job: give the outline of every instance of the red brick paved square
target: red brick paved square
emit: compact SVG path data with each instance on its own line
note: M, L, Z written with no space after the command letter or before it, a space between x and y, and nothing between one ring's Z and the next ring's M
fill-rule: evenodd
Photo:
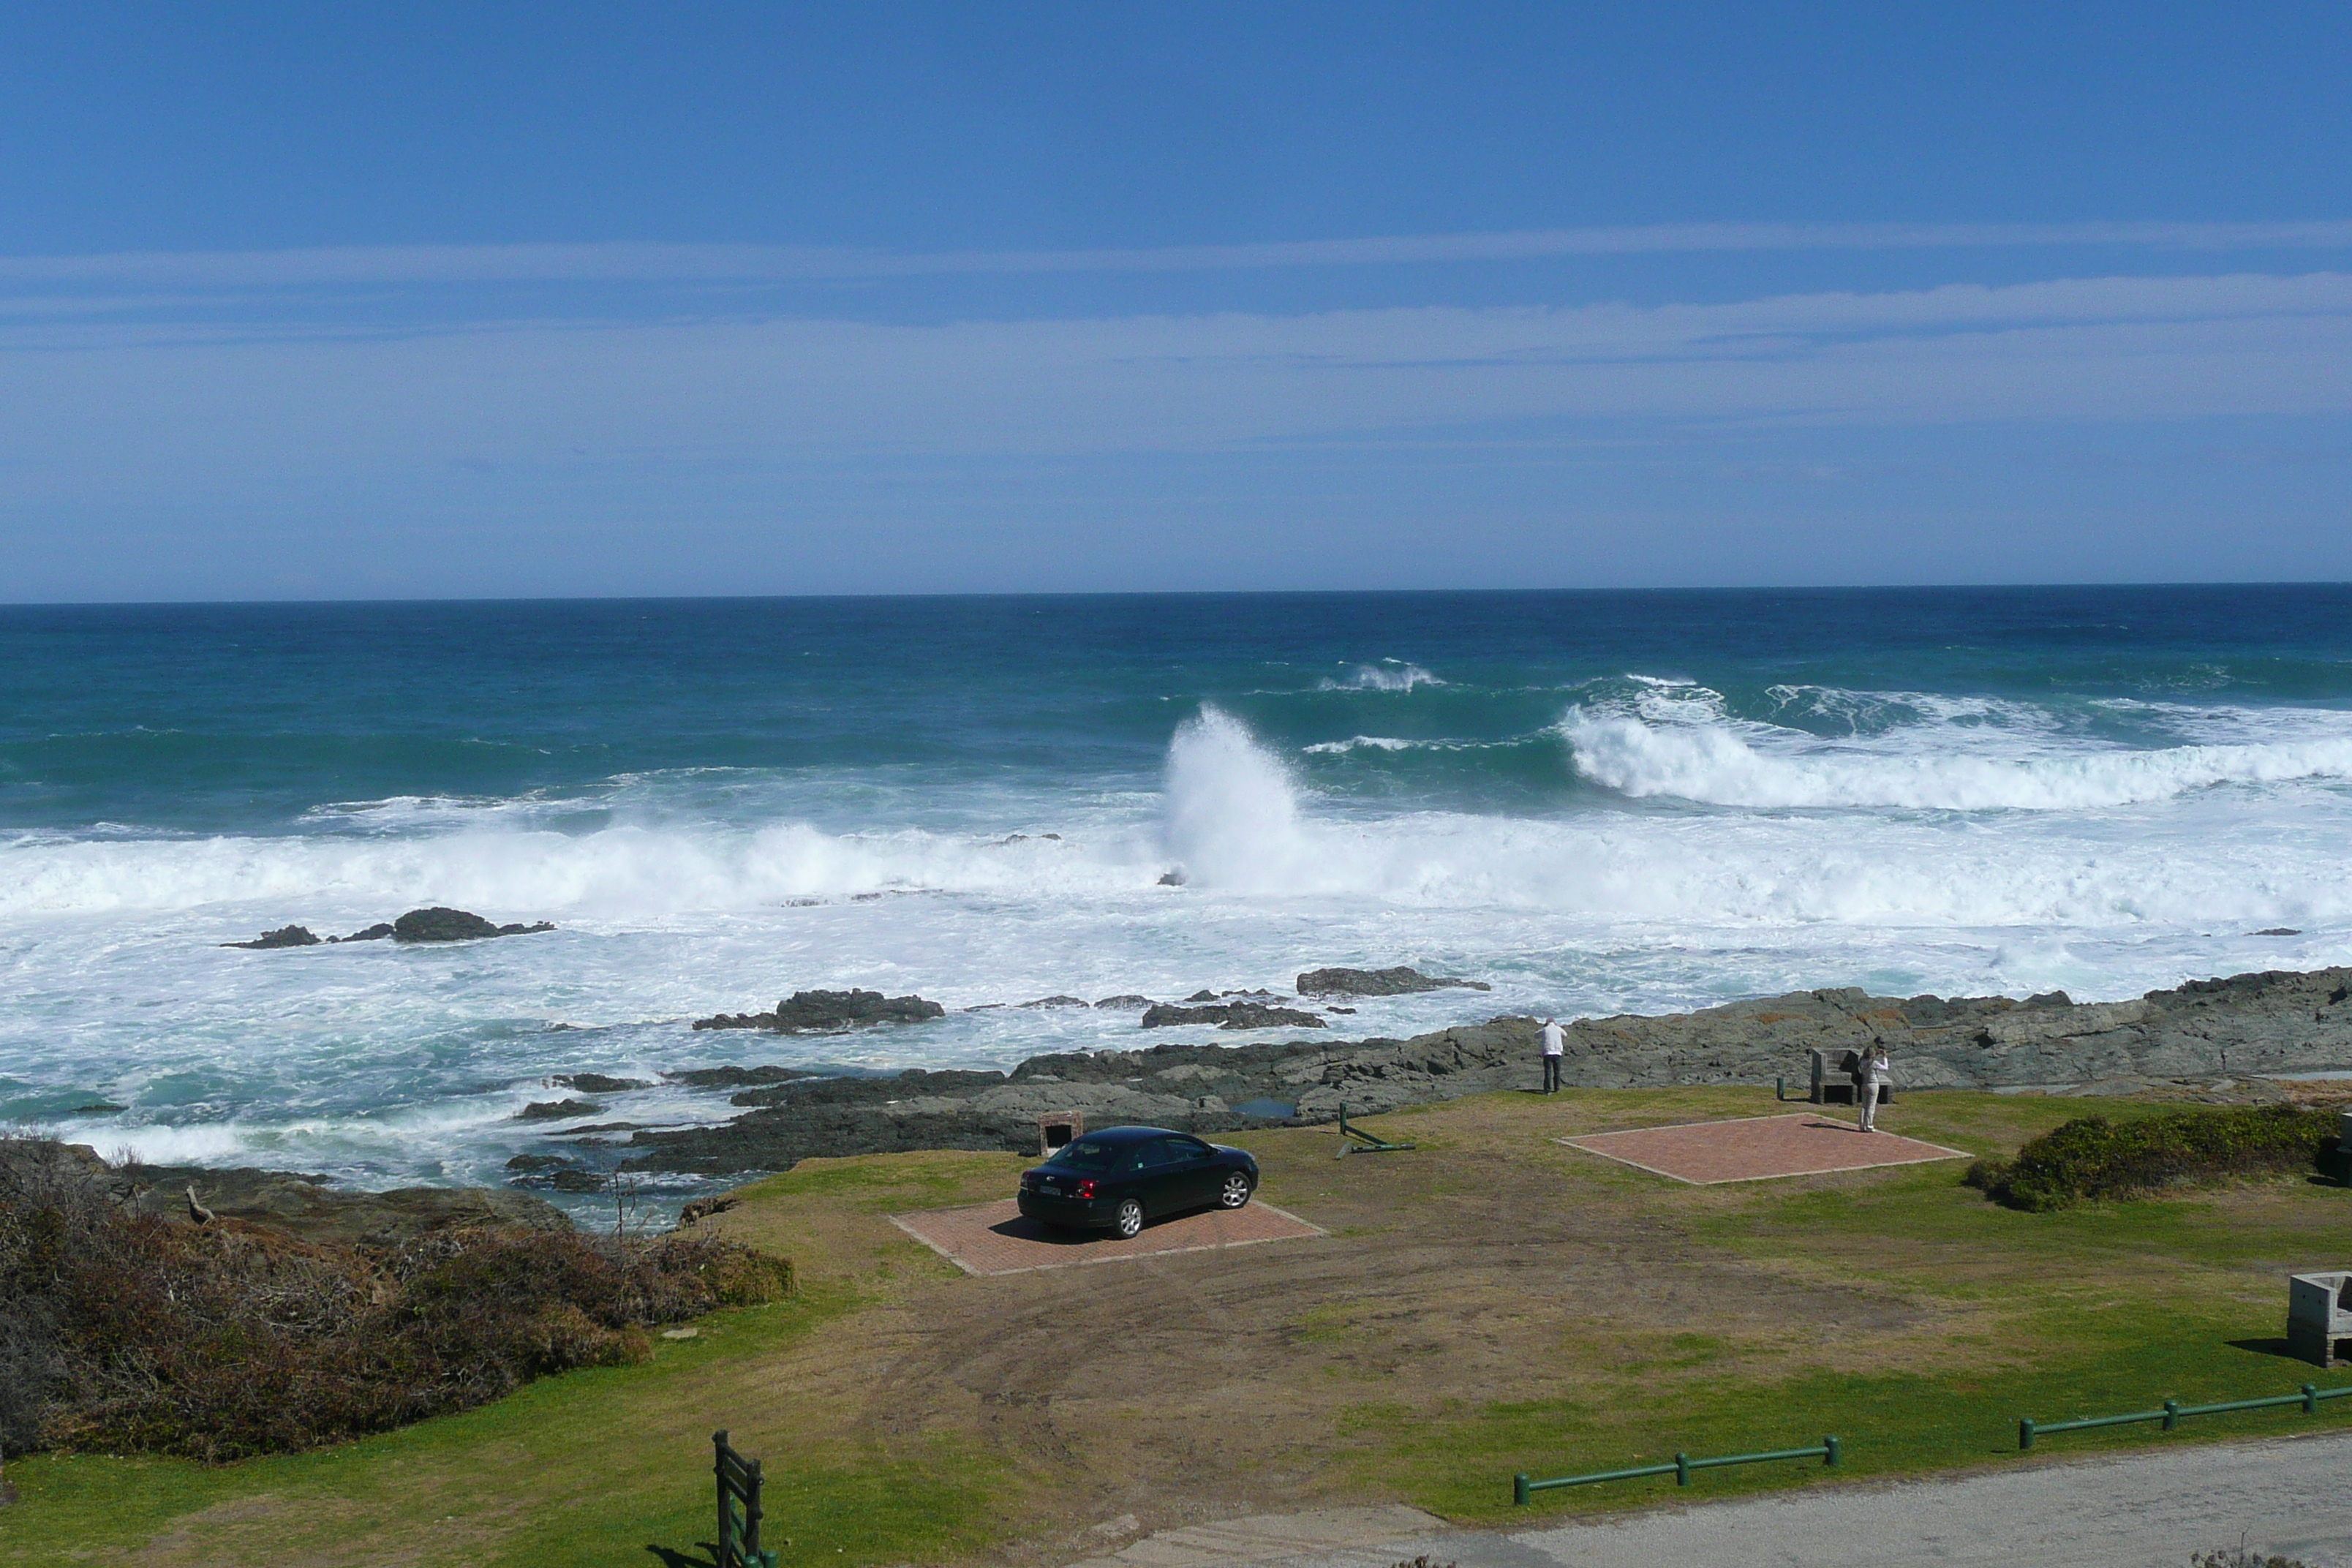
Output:
M971 1274L995 1275L1078 1266L1325 1235L1321 1227L1255 1200L1240 1210L1212 1209L1152 1222L1138 1237L1121 1241L1106 1232L1058 1233L1019 1215L1016 1199L1006 1199L984 1205L890 1215L895 1224Z
M1770 1179L1967 1157L1964 1152L1883 1131L1863 1133L1850 1121L1811 1112L1637 1130L1558 1139L1559 1142L1695 1185Z

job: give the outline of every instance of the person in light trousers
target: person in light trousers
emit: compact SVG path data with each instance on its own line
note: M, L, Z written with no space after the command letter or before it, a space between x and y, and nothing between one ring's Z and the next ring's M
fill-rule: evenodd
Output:
M1547 1018L1541 1029L1541 1049L1543 1064L1543 1092L1547 1094L1557 1092L1560 1086L1562 1058L1564 1050L1564 1032L1555 1019Z
M1854 1078L1860 1131L1875 1131L1875 1120L1881 1084L1891 1081L1891 1071L1888 1054L1884 1043L1875 1043L1858 1054Z

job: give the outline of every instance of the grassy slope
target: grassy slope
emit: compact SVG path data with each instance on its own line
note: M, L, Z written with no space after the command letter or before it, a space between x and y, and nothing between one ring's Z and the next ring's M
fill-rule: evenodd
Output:
M1884 1342L1825 1331L1813 1365L1791 1366L1789 1346L1737 1342L1698 1330L1665 1328L1614 1347L1621 1358L1593 1378L1598 1397L1421 1413L1424 1425L1376 1445L1362 1468L1423 1505L1460 1520L1528 1518L1507 1501L1508 1473L1558 1476L1668 1460L1678 1448L1698 1456L1801 1446L1839 1434L1847 1474L1878 1474L2013 1460L2018 1416L2046 1419L2154 1408L2168 1395L2193 1404L2292 1392L2306 1379L2328 1386L2352 1381L2284 1357L2284 1272L2341 1265L2348 1195L2298 1177L2244 1184L2222 1192L2034 1215L2002 1209L1958 1184L1959 1162L1817 1183L1745 1184L1687 1195L1707 1212L1692 1226L1695 1238L1800 1278L1870 1283L1927 1309L1930 1330ZM2091 1109L2122 1119L2166 1108L1942 1093L1907 1099L1899 1131L1973 1152L2007 1148ZM2267 1413L2195 1419L2167 1441L2299 1432L2352 1423L2352 1398L2309 1416ZM1671 1479L1539 1495L1533 1513L1641 1506L1675 1489ZM1819 1472L1793 1464L1708 1472L1686 1495L1716 1495L1807 1484ZM2052 1458L2144 1446L2157 1429L2138 1426L2046 1438L2040 1451ZM1561 1353L1591 1355L1600 1346L1570 1328Z
M1448 1148L1496 1150L1572 1200L1681 1227L1691 1241L1797 1281L1855 1283L1916 1310L1900 1331L1713 1333L1703 1309L1653 1327L1567 1317L1549 1326L1561 1373L1521 1399L1384 1399L1380 1367L1417 1347L1382 1345L1376 1296L1298 1324L1317 1375L1362 1381L1329 1442L1356 1496L1408 1500L1462 1520L1527 1519L1507 1502L1509 1473L1564 1474L1671 1456L1777 1447L1840 1433L1853 1474L1994 1462L2013 1447L2014 1419L2289 1391L2314 1371L2279 1356L2284 1272L2339 1258L2348 1195L2287 1179L2192 1197L2024 1216L1958 1186L1958 1163L1810 1181L1691 1190L1557 1146L1546 1136L1563 1115L1589 1126L1654 1124L1773 1110L1751 1089L1488 1097L1387 1119L1423 1147L1378 1169L1443 1195ZM790 1538L787 1561L851 1564L967 1558L1024 1533L1057 1504L1051 1481L951 1424L902 1429L868 1408L874 1373L910 1332L909 1288L933 1291L952 1271L887 1225L887 1212L999 1196L1022 1161L1013 1155L941 1154L814 1163L751 1189L729 1228L794 1256L807 1288L797 1301L706 1319L699 1340L664 1345L652 1364L551 1379L494 1406L332 1450L214 1469L166 1461L46 1457L10 1467L26 1502L0 1513L0 1564L85 1562L142 1545L152 1563L647 1563L649 1545L685 1555L710 1538L708 1429L725 1423L781 1477L771 1491L770 1539ZM2002 1151L2086 1108L2078 1101L1954 1094L1909 1097L1895 1129L1971 1152ZM1265 1162L1269 1197L1308 1215L1366 1163L1330 1161L1328 1136L1278 1131L1244 1138ZM2352 1419L2348 1399L2316 1418L2271 1414L2198 1421L2168 1441L2302 1430ZM1708 1473L1695 1495L1817 1482L1818 1470L1774 1466ZM1660 1496L1651 1482L1545 1496L1532 1513L1631 1506ZM2051 1439L2065 1454L2149 1442L2151 1428Z

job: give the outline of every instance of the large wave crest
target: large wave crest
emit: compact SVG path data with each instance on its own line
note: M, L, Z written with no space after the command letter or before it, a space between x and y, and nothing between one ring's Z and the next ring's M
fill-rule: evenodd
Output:
M1756 808L1879 808L2059 811L2108 808L2158 801L2215 785L2352 778L2352 724L2339 715L2313 716L2335 732L2262 742L2183 745L2148 750L2095 749L2083 745L2027 755L1986 754L1992 747L1948 742L1905 752L1829 745L1803 733L1726 721L1716 715L1659 722L1644 716L1579 709L1570 710L1559 725L1580 775L1633 797L1673 796L1707 805Z

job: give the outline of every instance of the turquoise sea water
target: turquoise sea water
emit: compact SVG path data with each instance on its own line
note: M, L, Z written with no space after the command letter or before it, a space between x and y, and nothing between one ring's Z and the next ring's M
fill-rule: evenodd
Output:
M1657 1010L1804 985L2118 996L2194 975L2352 959L2352 589L2313 587L1545 595L1374 595L0 609L0 1114L155 1158L256 1161L373 1183L487 1179L542 1133L511 1119L559 1071L637 1075L717 1060L1004 1065L1037 1050L1132 1044L1133 1013L1018 1007L1026 999L1286 984L1313 964L1413 963L1490 980L1496 991L1367 1003L1357 1029L1395 1035L1488 1012ZM921 1029L807 1043L690 1033L692 1016L765 1005L793 988L855 984L922 993L959 1011ZM557 933L425 952L384 945L253 953L216 946L289 921L344 932L426 902L561 926ZM613 1108L637 1122L719 1115L719 1102L665 1089Z

